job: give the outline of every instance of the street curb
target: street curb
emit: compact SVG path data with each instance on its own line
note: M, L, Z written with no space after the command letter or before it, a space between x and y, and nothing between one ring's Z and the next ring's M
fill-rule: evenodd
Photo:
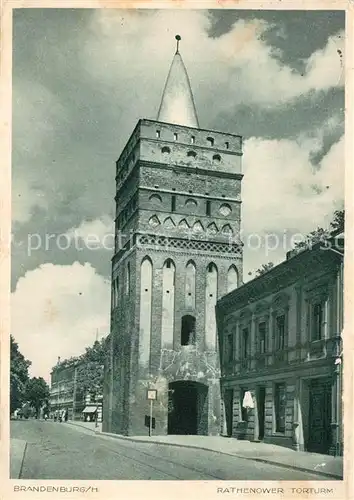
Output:
M23 467L24 461L25 456L27 448L27 441L19 440L15 440L21 442L21 447L20 451L11 450L11 440L10 443L10 479L20 479Z
M199 446L192 445L188 444L172 443L142 439L137 440L137 439L112 433L104 432L93 429L86 428L86 429L95 434L110 437L115 439L137 443L152 444L184 448L187 448L212 452L219 453L223 455L240 458L246 460L255 461L298 471L311 473L338 480L342 480L344 476L339 475L292 465L281 463L267 459L252 457L248 457L241 455ZM78 425L72 422L66 422L78 427L84 428L86 427Z

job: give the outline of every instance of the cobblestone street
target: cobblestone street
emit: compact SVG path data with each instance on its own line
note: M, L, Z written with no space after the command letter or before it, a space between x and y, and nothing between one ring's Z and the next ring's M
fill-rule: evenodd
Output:
M11 422L11 437L27 443L20 475L20 479L29 479L124 480L312 480L327 480L319 474L295 470L244 458L235 457L213 451L185 447L163 446L156 443L133 442L114 438L100 434L94 434L91 430L72 425L36 420Z

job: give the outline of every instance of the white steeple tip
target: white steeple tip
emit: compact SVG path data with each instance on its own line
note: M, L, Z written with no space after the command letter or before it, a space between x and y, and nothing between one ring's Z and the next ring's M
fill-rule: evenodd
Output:
M179 43L181 39L180 35L176 35L177 44L176 51L168 75L164 89L157 119L159 121L197 128L199 127L193 96L188 75L181 56L179 52Z

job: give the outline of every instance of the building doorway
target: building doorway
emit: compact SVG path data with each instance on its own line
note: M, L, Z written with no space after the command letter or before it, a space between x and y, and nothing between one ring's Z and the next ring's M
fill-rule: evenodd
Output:
M233 389L226 389L224 395L224 404L225 412L226 428L227 436L232 436L233 418Z
M331 442L331 379L322 379L312 379L309 384L309 427L307 451L311 452L327 454L329 453Z
M204 435L208 435L208 387L201 383L189 381L177 381L169 384L168 420L168 434L173 434L194 435L192 434Z
M260 386L262 387L258 387L257 394L257 402L258 422L258 440L262 441L264 437L265 429L265 386Z

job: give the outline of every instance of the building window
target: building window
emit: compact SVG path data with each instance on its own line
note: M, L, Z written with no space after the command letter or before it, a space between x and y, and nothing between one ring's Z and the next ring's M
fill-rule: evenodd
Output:
M259 347L259 351L262 355L263 354L265 353L265 349L266 331L266 322L263 321L258 324L258 329Z
M130 292L130 263L128 262L126 269L126 294L128 295Z
M176 208L176 196L174 195L172 195L171 200L171 212L175 212Z
M286 387L285 383L275 384L275 431L285 433L285 425L286 403Z
M195 142L195 136L191 136L191 144L194 144Z
M213 154L213 161L216 162L220 162L221 160L221 156L219 154L215 154L214 156Z
M194 345L195 343L196 320L194 316L188 315L186 315L182 317L181 333L181 345L183 346L190 345Z
M160 136L160 130L156 130L156 138L158 138L159 140Z
M228 363L232 363L234 360L234 335L232 334L228 334L230 335L227 335L226 354L226 362Z
M312 320L311 337L311 341L316 341L320 340L324 338L324 306L323 302L318 302L312 305Z
M169 154L171 150L170 149L169 147L165 146L163 148L162 146L162 150L161 148L162 153L167 154Z
M178 139L178 134L176 133L174 133L174 140L177 141Z
M276 350L283 350L285 346L285 314L276 317L276 325L275 323L276 331Z
M248 358L248 352L249 336L249 332L248 328L244 328L242 331L242 359L244 359L244 360Z
M211 137L207 137L207 141L209 145L209 146L213 146L214 144L214 139Z
M207 200L206 203L206 215L209 216L211 215L211 204L210 200Z
M195 151L188 151L187 154L188 157L192 157L195 158L197 154L196 153Z
M229 142L227 142L229 141L225 142L225 145L226 149L229 149Z

